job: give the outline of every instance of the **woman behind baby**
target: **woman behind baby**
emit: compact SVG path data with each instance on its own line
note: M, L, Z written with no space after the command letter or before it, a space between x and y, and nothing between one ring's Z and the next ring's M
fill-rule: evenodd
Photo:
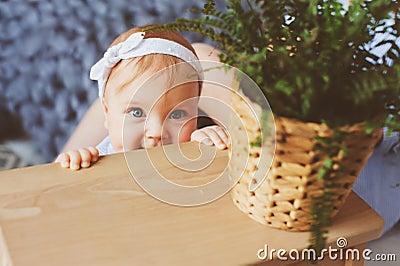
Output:
M141 28L133 28L122 34L114 40L105 54L91 69L90 78L98 81L99 97L102 103L105 118L104 125L108 131L108 136L96 147L88 147L62 153L57 157L56 162L60 162L62 167L76 170L88 167L102 155L189 141L199 141L209 145L215 144L219 149L224 149L229 145L229 140L225 130L217 126L211 126L196 130L198 108L197 104L201 91L201 68L196 54L189 42L176 32L166 31L153 31L143 32Z

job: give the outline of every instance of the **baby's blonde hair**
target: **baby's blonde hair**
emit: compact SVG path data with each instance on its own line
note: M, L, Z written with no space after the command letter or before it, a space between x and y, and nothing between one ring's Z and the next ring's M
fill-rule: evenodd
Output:
M147 72L152 74L171 66L184 62L183 60L172 55L158 54L150 54L133 58L122 60L115 66L111 70L108 80L105 86L105 92L103 97L105 98L108 90L108 85L110 80L114 80L123 75L125 71L129 71L129 79L122 79L118 80L115 90L116 94L121 91L133 81ZM146 32L144 39L151 38L159 38L169 40L178 43L191 51L197 56L196 52L192 46L183 36L176 32L170 31L165 31L155 30ZM143 31L142 28L148 27L153 25L148 25L146 26L133 28L121 34L111 43L110 47L126 40L130 36L135 33ZM199 82L199 96L201 91L201 82Z

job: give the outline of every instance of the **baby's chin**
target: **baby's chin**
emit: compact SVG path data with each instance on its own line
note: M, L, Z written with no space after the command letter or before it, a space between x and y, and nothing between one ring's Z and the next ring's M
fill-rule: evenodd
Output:
M121 151L115 150L118 152L123 152L130 151L139 150L147 148L153 148L163 146L165 145L176 144L183 142L187 142L191 140L190 139L185 141L171 140L166 140L161 142L154 145L146 145L143 143L140 144L140 145L132 147L123 147L119 150Z
M125 148L118 152L126 152L131 151L144 149L146 147L142 146L137 146L139 147L129 148Z
M116 153L120 153L132 151L137 150L144 149L144 148L141 144L140 146L132 147L126 147L124 146L117 149L114 148L114 149Z

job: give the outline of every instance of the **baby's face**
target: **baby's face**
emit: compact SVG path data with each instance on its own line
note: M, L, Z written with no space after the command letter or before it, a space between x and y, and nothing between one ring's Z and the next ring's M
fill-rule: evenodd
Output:
M108 129L111 143L114 149L118 152L133 150L189 141L192 132L196 129L197 119L197 111L198 95L199 91L197 82L188 82L175 86L170 89L166 81L161 81L147 82L146 86L138 88L143 80L138 79L130 84L120 92L114 92L110 91L107 95L106 101L105 114L106 118L105 125Z

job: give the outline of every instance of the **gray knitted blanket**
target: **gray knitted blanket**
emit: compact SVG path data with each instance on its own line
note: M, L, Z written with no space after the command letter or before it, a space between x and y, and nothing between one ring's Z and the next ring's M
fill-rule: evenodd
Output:
M3 103L10 112L21 119L24 128L34 141L39 154L44 158L42 162L49 162L53 160L97 95L96 84L88 78L90 67L100 58L113 39L128 28L151 23L161 23L173 21L177 17L190 17L195 15L186 11L192 7L201 7L207 1L189 0L182 1L166 0L98 0L94 1L82 0L65 1L61 0L1 1L0 6L0 94L4 99ZM201 41L200 37L185 33L184 35L191 41ZM7 131L7 124L2 124L0 130Z

